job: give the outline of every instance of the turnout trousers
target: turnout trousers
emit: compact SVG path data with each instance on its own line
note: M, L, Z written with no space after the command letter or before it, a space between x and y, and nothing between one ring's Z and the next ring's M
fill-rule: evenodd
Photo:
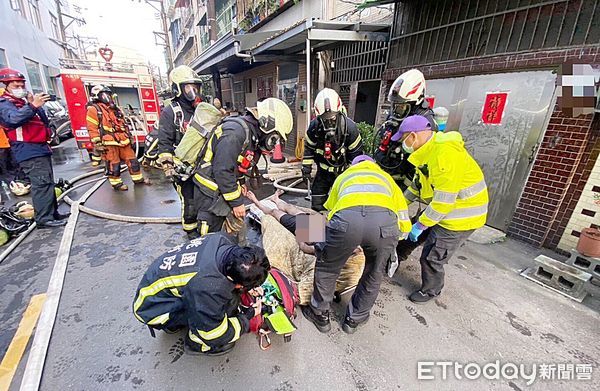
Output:
M131 146L127 145L128 146L105 146L106 150L103 156L106 162L106 168L107 174L110 184L114 187L121 186L122 182L120 171L120 165L122 161L127 165L129 172L134 183L138 183L143 182L144 178L141 172L141 167Z
M326 225L326 241L317 245L316 250L317 259L315 264L314 289L310 305L316 313L321 314L329 310L334 294L336 282L341 270L356 247L361 246L365 255L365 265L364 270L347 309L347 315L353 320L360 323L366 321L378 295L381 282L383 278L387 262L394 251L400 235L397 214L387 209L376 206L358 206L338 211Z

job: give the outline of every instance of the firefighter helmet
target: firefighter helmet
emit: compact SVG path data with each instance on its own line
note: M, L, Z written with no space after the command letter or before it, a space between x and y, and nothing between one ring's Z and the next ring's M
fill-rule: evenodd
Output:
M99 101L103 103L107 104L111 103L112 99L112 91L107 87L103 85L99 84L94 86L93 86L90 92L90 97L92 101Z
M391 86L388 96L388 101L392 103L409 103L418 104L422 102L424 98L426 85L424 75L418 69L411 69L398 77Z
M200 94L200 89L202 85L202 80L198 75L191 67L185 65L181 65L176 67L170 72L169 77L171 84L172 92L175 97L183 96L190 101L194 101ZM189 88L190 92L186 91L184 85L198 85L196 92L193 88Z
M4 68L0 69L0 82L1 82L7 85L9 83L15 81L21 81L25 82L26 80L23 74L20 72L16 70L9 68Z
M28 194L30 191L31 185L18 181L11 181L9 186L12 193L18 196L22 196Z
M28 202L26 201L21 201L10 207L10 211L19 218L28 220L33 219L34 215L34 209L32 205Z
M257 103L257 107L254 109L247 109L257 118L261 132L267 134L277 133L282 139L287 140L287 135L292 131L293 123L293 116L287 104L281 100L276 98L267 98Z
M317 95L315 99L314 107L316 115L320 116L327 113L331 113L336 114L345 110L340 97L336 91L332 89L328 88L323 88Z

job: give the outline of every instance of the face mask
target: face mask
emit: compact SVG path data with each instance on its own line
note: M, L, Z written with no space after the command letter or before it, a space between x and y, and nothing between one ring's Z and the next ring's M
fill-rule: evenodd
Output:
M184 94L183 94L185 98L186 99L191 102L195 102L198 97L199 97L199 88L197 85L191 84L187 84L185 85L184 86Z
M414 145L416 141L409 147L406 143L406 141L410 135L402 142L402 147L405 152L409 154L410 154L414 153L415 149L414 150Z
M26 89L18 88L20 89L13 89L12 91L12 95L17 98L24 98L26 97L28 93Z

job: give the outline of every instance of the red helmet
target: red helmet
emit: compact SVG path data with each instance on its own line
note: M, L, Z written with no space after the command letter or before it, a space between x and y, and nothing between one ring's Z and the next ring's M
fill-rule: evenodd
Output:
M20 72L16 70L8 68L4 68L0 69L0 82L7 84L14 81L26 81L24 75Z

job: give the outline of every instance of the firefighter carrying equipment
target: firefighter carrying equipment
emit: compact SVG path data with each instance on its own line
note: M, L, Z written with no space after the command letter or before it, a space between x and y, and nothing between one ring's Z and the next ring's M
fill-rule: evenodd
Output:
M189 327L189 339L202 352L208 352L236 341L249 330L249 321L254 315L254 311L240 312L235 308L228 308L237 299L235 284L223 274L223 263L229 251L236 246L227 235L220 233L213 233L180 245L167 252L152 263L144 275L138 287L133 304L133 313L138 320L153 329L171 329L179 327Z
M431 202L419 218L418 222L427 227L431 227L437 224L446 229L453 231L466 231L482 227L486 222L489 198L487 188L482 170L477 163L464 147L464 142L460 133L454 131L445 133L434 133L430 139L409 156L408 161L416 167L417 174L413 183L404 193L409 203L419 199L431 198Z
M249 331L258 335L259 339L259 347L263 350L267 350L271 345L270 333L274 333L283 336L284 342L290 342L293 332L297 329L292 320L296 318L296 307L299 303L298 285L276 268L271 268L267 279L261 286L264 292L263 296L255 299L250 294L246 293L241 296L242 305L250 307L259 299L262 303L262 314L251 319L249 325Z
M401 239L405 239L412 226L409 215L406 201L400 189L389 174L382 170L376 163L369 161L363 161L350 167L336 179L324 207L328 210L328 221L338 211L356 206L378 206L388 209L397 215L399 228L401 233Z
M11 181L9 185L10 189L12 193L18 196L22 196L27 194L30 193L31 184L26 183L19 181Z
M126 189L120 177L120 166L121 162L125 162L128 167L132 179L134 183L143 183L144 179L142 174L140 165L131 146L131 140L129 131L121 113L118 108L111 107L101 102L89 104L86 117L87 127L91 142L94 143L99 150L103 150L103 157L106 162L106 171L110 184L116 189Z
M193 69L185 65L181 65L176 67L170 72L169 77L171 84L172 93L176 98L183 97L193 103L197 98L201 98L202 80ZM186 85L192 86L196 87L195 91L191 91L194 89L189 87L186 93Z

